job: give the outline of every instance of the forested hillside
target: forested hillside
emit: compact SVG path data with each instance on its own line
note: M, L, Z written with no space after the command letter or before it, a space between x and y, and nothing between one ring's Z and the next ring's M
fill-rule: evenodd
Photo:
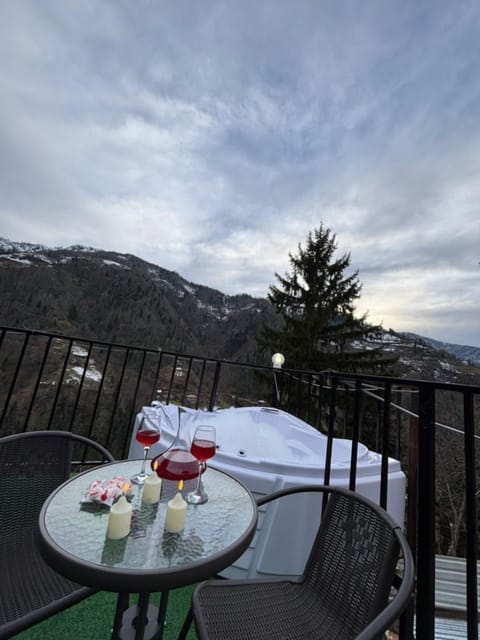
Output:
M82 247L50 248L0 239L0 324L80 337L255 364L270 364L270 354L262 354L257 347L256 338L264 321L275 324L281 322L268 300L247 295L228 296L219 291L187 281L178 274L131 255ZM438 350L425 338L411 334L400 334L391 329L380 331L370 346L398 355L397 372L399 376L472 383L480 383L480 368L457 358L444 347Z
M218 291L188 282L177 274L146 262L134 256L72 247L67 249L43 249L3 253L0 257L0 323L10 326L18 326L114 342L248 362L261 363L262 359L256 347L255 337L263 320L268 317L271 322L275 315L267 299L256 299L247 295L227 296Z

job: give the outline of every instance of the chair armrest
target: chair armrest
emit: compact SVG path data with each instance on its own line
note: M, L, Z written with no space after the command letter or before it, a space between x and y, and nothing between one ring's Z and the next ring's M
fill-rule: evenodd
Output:
M256 500L257 506L261 506L281 497L306 492L311 492L332 493L335 489L334 487L323 485L299 485L284 489L283 489L261 497Z

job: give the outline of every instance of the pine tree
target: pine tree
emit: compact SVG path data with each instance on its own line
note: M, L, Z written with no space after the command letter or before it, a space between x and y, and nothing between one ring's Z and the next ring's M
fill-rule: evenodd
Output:
M380 348L362 348L361 341L367 339L380 330L380 327L367 324L366 315L356 318L355 313L355 301L360 297L361 287L357 270L349 275L345 273L350 265L350 253L335 259L334 255L337 248L336 237L330 229L322 225L308 234L304 248L299 242L296 254L289 253L291 272L282 277L277 273L278 286L271 285L268 298L284 321L280 328L264 325L257 340L261 349L270 353L280 351L285 355L287 367L316 371L329 369L346 372L375 371L387 368L395 360L385 357Z

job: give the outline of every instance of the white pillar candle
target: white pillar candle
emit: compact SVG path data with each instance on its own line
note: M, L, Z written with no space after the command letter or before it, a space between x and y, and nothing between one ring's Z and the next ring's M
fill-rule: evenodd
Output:
M129 504L124 495L122 495L119 499L110 509L107 531L107 538L114 539L121 539L128 535L131 527L132 509L131 505Z
M165 531L172 533L177 533L183 530L185 526L187 504L179 491L167 504L167 510L165 524ZM184 482L180 481L179 488L181 490Z
M142 501L146 504L153 504L159 501L160 497L161 489L161 480L154 470L146 479L143 486Z

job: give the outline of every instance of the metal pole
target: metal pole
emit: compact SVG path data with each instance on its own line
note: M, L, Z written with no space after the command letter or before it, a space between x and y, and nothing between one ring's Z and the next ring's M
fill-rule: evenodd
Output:
M419 408L418 441L419 460L418 471L418 542L417 565L417 612L416 637L425 640L434 640L435 569L435 387L427 383L419 386Z

